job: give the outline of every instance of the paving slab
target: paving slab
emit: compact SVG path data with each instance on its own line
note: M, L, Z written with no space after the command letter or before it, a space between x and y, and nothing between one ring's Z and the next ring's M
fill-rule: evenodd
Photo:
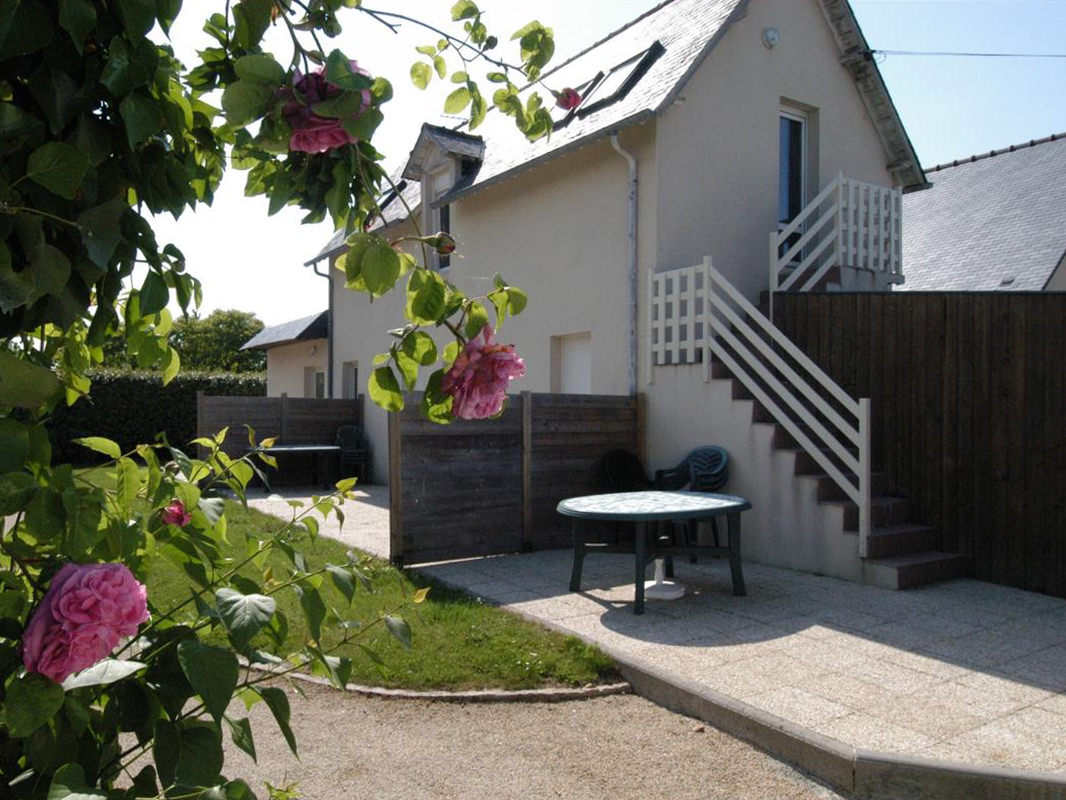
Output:
M420 565L417 570L547 625L594 642L621 663L637 689L653 699L722 726L808 768L838 786L848 783L859 797L887 797L925 785L924 797L957 796L1066 797L1066 601L964 578L908 591L895 591L746 562L747 597L733 596L727 560L677 561L676 580L687 588L686 597L674 601L648 600L644 616L633 615L632 556L599 553L587 556L581 592L569 592L571 554L569 549ZM378 555L388 556L388 490L371 485L357 501L346 504L344 529L323 525L323 533ZM285 510L284 501L260 499L251 504L273 514Z

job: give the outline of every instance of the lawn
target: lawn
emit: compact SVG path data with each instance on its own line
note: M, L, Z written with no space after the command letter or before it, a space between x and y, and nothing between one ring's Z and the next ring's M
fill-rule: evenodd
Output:
M618 677L611 659L575 638L558 634L412 572L397 570L385 561L363 557L360 569L372 582L372 592L360 584L351 603L329 580L320 587L327 607L336 608L343 619L362 622L359 637L333 654L351 657L353 665L351 682L395 688L459 690L477 688L523 689L550 686L571 686L610 681ZM226 510L228 528L225 555L238 559L245 555L245 538L265 540L285 523L275 518L229 501ZM150 597L157 608L168 609L187 599L194 584L182 571L160 558L153 567L148 584ZM290 626L281 652L298 650L310 636L297 598L292 589L283 589L275 597ZM306 555L308 571L329 564L347 564L349 548L323 536L309 542L306 533L298 546ZM430 589L423 603L409 604L400 612L410 625L413 646L408 650L381 625L381 618L423 588ZM291 565L282 553L272 552L268 562L275 577L283 579ZM328 624L323 627L323 646L339 642L340 635ZM261 579L261 572L250 564L241 571L249 578Z

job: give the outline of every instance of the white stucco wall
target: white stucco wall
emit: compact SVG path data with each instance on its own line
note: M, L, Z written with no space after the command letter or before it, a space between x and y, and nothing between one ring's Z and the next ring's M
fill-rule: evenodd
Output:
M815 157L809 183L812 196L842 169L846 176L891 187L885 153L853 79L839 61L839 50L816 0L751 0L746 15L734 23L681 93L681 98L659 120L657 134L659 228L657 259L660 269L688 266L710 254L716 267L754 300L768 284L768 235L777 228L779 113L783 99L815 111L809 135ZM778 28L781 41L771 50L760 41L766 27Z
M304 371L306 367L313 367L317 370L326 370L328 361L327 339L312 339L270 348L267 351L267 396L277 397L285 394L291 397L304 397Z

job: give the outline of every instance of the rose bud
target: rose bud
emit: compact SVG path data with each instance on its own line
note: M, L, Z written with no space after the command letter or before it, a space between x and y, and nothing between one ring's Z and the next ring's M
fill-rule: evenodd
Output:
M574 89L568 87L555 94L557 106L565 110L573 110L581 103L582 99L581 95Z

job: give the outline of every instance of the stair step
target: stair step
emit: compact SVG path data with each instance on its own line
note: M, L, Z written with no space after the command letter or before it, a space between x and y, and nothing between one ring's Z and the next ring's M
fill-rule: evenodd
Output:
M916 523L907 522L873 527L867 541L868 558L876 560L933 551L937 543L936 529L930 526ZM857 535L857 530L844 531L852 535Z
M875 494L871 499L871 528L885 528L912 523L910 513L910 502L908 498L892 495L885 495ZM840 507L843 511L843 532L858 532L859 510L857 505L849 500L839 499L818 500L822 504Z
M895 590L912 588L958 577L963 574L964 558L958 554L933 551L927 551L922 553L865 560L864 565L864 578L867 583Z
M811 479L817 481L817 498L819 502L849 502L844 490L839 486L834 478L824 472L801 473L797 471L793 473L798 477ZM892 497L888 491L888 480L885 473L871 472L871 498L883 498ZM856 476L852 473L844 471L844 476L850 480L856 480Z

